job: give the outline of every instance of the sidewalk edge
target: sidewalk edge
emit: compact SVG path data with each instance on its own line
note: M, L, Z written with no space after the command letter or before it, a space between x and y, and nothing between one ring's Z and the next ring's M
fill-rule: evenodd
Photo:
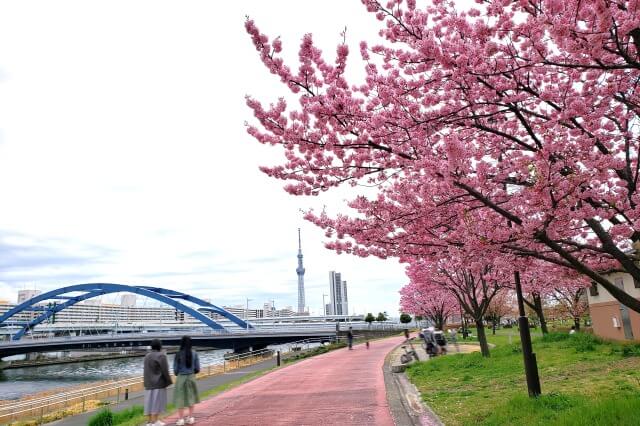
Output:
M424 403L418 390L408 379L405 373L393 373L391 370L391 355L401 344L387 354L383 367L383 372L386 390L387 400L392 417L396 426L445 426L440 419L429 406Z

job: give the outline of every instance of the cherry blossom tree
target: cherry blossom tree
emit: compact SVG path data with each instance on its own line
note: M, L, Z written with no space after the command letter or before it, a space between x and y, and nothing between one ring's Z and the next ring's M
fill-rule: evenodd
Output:
M575 330L580 330L580 325L581 319L588 310L588 303L586 299L586 288L570 288L566 287L564 288L559 288L552 296L560 305L563 311L573 318Z
M457 10L454 2L435 0L418 9L415 0L363 1L366 9L382 22L379 44L360 43L360 51L366 76L363 82L348 82L344 74L350 50L344 41L337 46L335 62L327 62L309 34L304 36L299 51L300 64L296 72L282 61L280 38L271 40L249 19L245 26L264 64L298 100L298 107L289 108L283 97L269 107L250 97L246 100L258 122L247 129L260 143L282 146L286 159L283 164L262 169L268 175L288 181L286 189L293 194L315 194L343 184L377 186L377 196L356 195L349 204L353 214L309 213L306 217L324 228L333 240L328 247L360 255L397 256L404 260L419 259L452 245L480 252L490 246L510 255L533 258L574 270L600 284L619 301L640 313L640 302L608 280L601 270L621 270L640 280L635 248L640 239L638 128L639 97L635 91L640 78L640 18L638 0L594 0L486 1L465 10Z
M410 279L410 285L419 286L423 285L436 286L453 296L464 312L472 318L475 324L482 355L486 357L490 355L485 329L484 321L491 302L501 290L510 286L509 275L504 273L507 269L500 258L479 259L471 257L462 250L451 249L440 258L418 259L409 262L407 273Z
M412 282L404 286L400 291L400 304L402 311L407 312L426 319L442 330L450 317L459 311L459 307L457 301L453 295L441 287L433 284Z
M561 285L574 286L571 278L582 284L583 280L578 273L571 273L572 271L562 267L533 259L527 259L519 263L519 269L523 271L522 275L522 283L524 294L523 301L535 314L540 322L540 327L543 334L548 334L548 329L546 319L544 302L550 298ZM562 276L563 280L559 281Z
M499 325L502 318L507 315L515 313L515 298L514 293L505 289L497 294L491 301L485 315L485 317L491 321L492 325L492 334L495 334L497 326Z

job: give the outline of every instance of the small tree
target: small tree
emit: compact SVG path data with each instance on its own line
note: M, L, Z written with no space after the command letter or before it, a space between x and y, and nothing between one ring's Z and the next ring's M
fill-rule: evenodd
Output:
M386 313L380 312L379 312L376 318L376 321L379 322L383 322L387 320L388 319Z
M400 316L400 321L402 324L406 324L411 322L412 321L412 317L408 314L406 313L402 313Z
M376 319L372 313L367 313L366 317L364 319L365 322L369 323L369 327L370 326L372 322L376 320Z

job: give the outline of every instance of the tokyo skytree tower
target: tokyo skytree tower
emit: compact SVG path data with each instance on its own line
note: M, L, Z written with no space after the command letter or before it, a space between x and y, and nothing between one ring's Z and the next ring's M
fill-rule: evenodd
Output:
M305 313L305 300L304 277L305 269L303 266L303 256L301 246L300 228L298 228L299 244L299 248L297 257L298 259L298 265L296 271L298 278L298 313Z

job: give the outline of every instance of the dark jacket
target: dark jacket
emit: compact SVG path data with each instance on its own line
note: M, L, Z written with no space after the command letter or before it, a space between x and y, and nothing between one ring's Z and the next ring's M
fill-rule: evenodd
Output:
M174 359L173 366L173 370L175 375L184 375L197 374L200 370L200 366L198 354L194 351L192 351L192 360L191 367L187 367L186 362L186 358L183 353L179 351L176 355Z
M172 382L169 371L168 361L165 353L160 351L151 351L144 358L144 386L146 390L167 388Z

